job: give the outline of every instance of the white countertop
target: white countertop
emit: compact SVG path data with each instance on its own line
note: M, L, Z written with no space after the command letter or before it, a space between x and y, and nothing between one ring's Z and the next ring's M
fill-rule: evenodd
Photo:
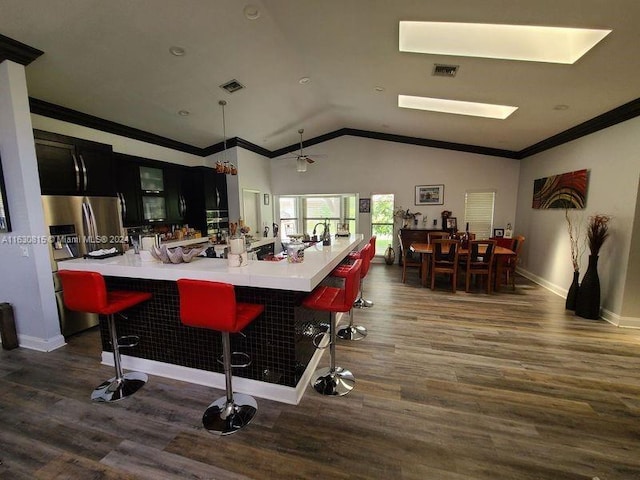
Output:
M197 238L182 240L177 240L163 241L161 244L166 246L168 248L172 248L180 246L187 246L196 245L209 242L209 237L201 237ZM256 237L256 240L252 241L249 248L255 248L276 242L274 237ZM214 244L213 246L219 249L223 249L228 245L224 244Z
M190 263L172 264L164 264L158 261L142 261L139 255L131 253L104 259L76 259L58 262L58 270L95 271L106 276L174 281L181 278L199 279L225 282L240 286L311 292L344 258L347 254L363 240L362 233L348 237L333 238L331 246L324 247L319 243L306 249L304 261L297 264L288 263L286 259L278 262L250 260L245 267L229 267L227 259L196 257Z

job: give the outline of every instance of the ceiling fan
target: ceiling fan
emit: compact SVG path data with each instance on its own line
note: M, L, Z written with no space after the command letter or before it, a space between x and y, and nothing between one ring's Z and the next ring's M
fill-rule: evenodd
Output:
M303 142L302 137L305 129L299 129L298 132L300 135L300 150L297 156L283 157L284 158L295 158L297 163L296 168L298 172L306 172L307 168L307 164L312 164L316 161L307 154L304 154L303 149ZM314 155L315 157L319 157L324 155Z

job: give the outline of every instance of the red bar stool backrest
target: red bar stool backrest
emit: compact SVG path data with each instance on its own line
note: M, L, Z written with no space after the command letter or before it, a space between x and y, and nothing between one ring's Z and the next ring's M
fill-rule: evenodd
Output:
M365 278L369 270L370 265L372 257L371 252L373 248L369 242L360 251L360 257L362 261L362 265L360 273L360 278Z
M376 237L375 235L371 237L369 243L371 246L372 247L370 253L370 259L373 260L375 256L376 242Z
M178 279L177 284L180 297L180 315L182 323L188 326L204 328L225 332L235 333L242 330L264 310L264 305L241 303L236 302L235 289L233 285L221 282L186 279Z
M96 272L72 271L62 270L58 272L63 288L63 298L65 306L70 310L84 312L101 314L108 307L108 298L107 291L104 279L102 275Z

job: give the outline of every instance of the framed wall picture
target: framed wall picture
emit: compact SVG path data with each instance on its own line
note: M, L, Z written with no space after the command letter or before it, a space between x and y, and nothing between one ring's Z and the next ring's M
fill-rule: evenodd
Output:
M360 199L359 200L359 213L370 213L370 198L362 198Z
M444 185L417 185L415 188L415 205L440 205L444 204Z
M11 227L8 207L4 179L3 175L1 159L0 160L0 233L5 233L11 231Z
M504 237L504 229L502 228L494 228L493 231L493 237L497 238L501 238Z
M449 230L453 230L457 231L457 217L449 217L447 218L446 219L446 229Z

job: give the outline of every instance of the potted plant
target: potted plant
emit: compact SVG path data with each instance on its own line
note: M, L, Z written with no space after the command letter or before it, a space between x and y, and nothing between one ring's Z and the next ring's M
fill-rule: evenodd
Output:
M609 235L609 222L612 218L608 215L599 214L590 217L587 229L587 241L590 251L588 268L578 290L575 313L583 318L596 319L600 319L600 286L597 268L599 253L605 241Z

